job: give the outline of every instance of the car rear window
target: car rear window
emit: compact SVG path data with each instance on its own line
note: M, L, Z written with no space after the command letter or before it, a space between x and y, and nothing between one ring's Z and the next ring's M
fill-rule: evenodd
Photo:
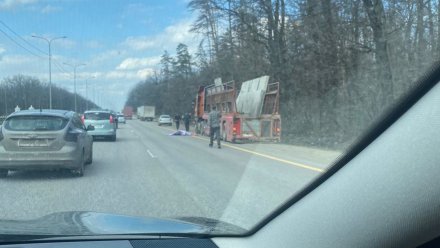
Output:
M68 122L68 119L62 117L50 116L19 116L15 117L12 117L6 120L4 124L5 129L13 131L56 131L64 129Z
M91 112L89 113L85 113L84 115L84 119L89 120L109 120L110 118L110 113L100 112Z
M160 118L170 118L170 116L168 115L164 115L160 116Z

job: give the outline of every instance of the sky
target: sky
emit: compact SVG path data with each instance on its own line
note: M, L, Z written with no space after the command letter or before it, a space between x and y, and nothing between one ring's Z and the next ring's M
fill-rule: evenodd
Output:
M102 107L120 111L123 107L129 92L138 82L147 78L159 69L160 57L166 49L172 56L178 44L183 43L189 46L190 51L197 47L198 41L196 35L189 31L193 22L195 14L188 11L187 6L188 0L146 0L142 1L124 0L0 0L0 81L5 78L20 74L33 76L44 82L49 82L49 68L48 43L42 39L31 37L38 36L50 39L65 36L66 38L53 40L51 44L52 58L52 83L74 93L74 68L70 65L79 65L76 70L76 81L77 93L92 100Z

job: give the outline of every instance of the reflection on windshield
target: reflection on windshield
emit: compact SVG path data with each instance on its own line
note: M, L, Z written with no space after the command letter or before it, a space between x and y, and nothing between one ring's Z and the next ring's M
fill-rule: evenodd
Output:
M38 117L11 116L0 130L0 188L7 189L0 196L0 219L9 220L35 219L54 213L70 211L87 211L134 216L178 219L197 217L221 221L249 230L311 182L328 170L330 165L390 106L412 87L413 83L440 54L439 3L432 1L347 0L297 1L275 0L266 1L210 0L171 1L165 0L153 3L141 1L8 1L0 3L0 121L15 112L59 109L77 112L67 133L57 139L50 137L33 138L36 132L65 129L67 121L62 118L42 116ZM8 143L18 145L18 139L28 139L20 143L25 149L5 149ZM28 137L12 137L10 131L24 131ZM61 140L68 141L68 147L61 148Z
M55 131L63 129L67 124L68 120L58 117L48 117L42 116L38 117L33 116L29 117L17 117L9 118L5 123L5 129L13 131Z

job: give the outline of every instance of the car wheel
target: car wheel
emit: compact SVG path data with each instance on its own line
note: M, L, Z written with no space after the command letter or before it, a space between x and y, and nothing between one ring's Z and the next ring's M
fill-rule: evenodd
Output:
M110 140L114 142L115 140L116 142L116 135L112 135L114 136L111 136Z
M90 154L87 160L86 159L86 164L91 164L93 161L93 148L92 146L90 153Z
M3 178L7 177L8 173L8 170L6 170L2 169L1 171L0 169L0 178Z
M84 158L84 151L83 151L81 156L78 162L78 168L72 170L72 174L78 177L82 177L84 174L84 167L85 163Z

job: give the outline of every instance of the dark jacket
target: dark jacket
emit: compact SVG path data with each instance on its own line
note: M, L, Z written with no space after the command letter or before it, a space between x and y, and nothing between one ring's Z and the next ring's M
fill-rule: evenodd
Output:
M183 120L185 123L189 123L191 118L192 117L188 114L185 114L183 118Z

